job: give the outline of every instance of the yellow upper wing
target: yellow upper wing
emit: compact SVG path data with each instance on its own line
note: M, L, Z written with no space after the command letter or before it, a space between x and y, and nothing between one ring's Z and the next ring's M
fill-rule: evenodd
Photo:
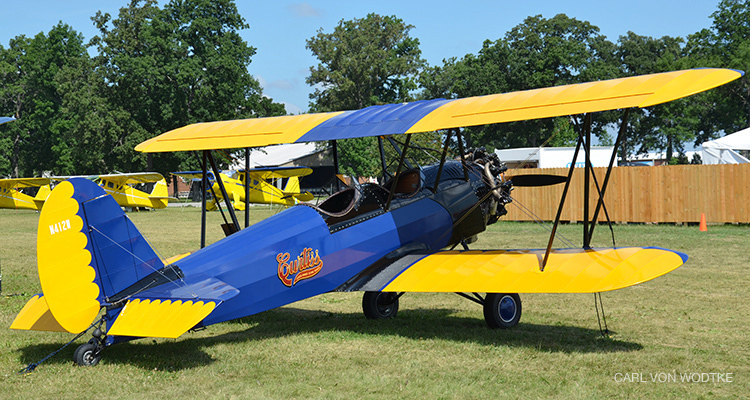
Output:
M112 182L121 185L126 184L130 185L144 183L157 182L165 178L160 173L152 172L141 172L137 173L129 173L109 174L96 176L97 178Z
M170 131L139 144L135 149L144 152L160 152L255 147L286 143L320 141L370 136L423 132L462 127L551 117L634 107L646 107L689 96L724 84L742 76L743 72L729 69L703 68L630 77L609 80L452 100L441 99L409 103L375 106L353 111L212 122L193 124Z
M0 179L0 187L13 188L36 187L47 185L51 183L52 179L48 178L40 177L33 178L20 178L4 179Z
M248 176L257 180L264 180L274 178L281 178L298 177L310 175L312 173L312 169L308 167L267 167L265 168L257 168L248 170Z

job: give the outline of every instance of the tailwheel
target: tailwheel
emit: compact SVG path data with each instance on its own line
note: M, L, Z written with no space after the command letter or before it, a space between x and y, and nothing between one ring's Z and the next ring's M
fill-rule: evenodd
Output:
M82 366L94 366L98 364L101 359L101 350L98 345L98 343L91 343L95 340L93 339L89 341L89 342L78 347L74 353L73 358L77 365Z
M102 333L100 329L95 329L93 336L88 342L78 347L75 351L73 357L75 363L80 366L94 366L98 364L102 357L102 352L104 348L104 341L102 338Z
M363 298L362 305L365 316L369 319L383 319L394 318L398 312L399 302L399 298L402 294L390 292L365 292Z
M484 314L485 320L489 327L493 329L506 329L515 327L518 323L521 317L522 311L522 306L520 296L516 294L487 293L484 302Z

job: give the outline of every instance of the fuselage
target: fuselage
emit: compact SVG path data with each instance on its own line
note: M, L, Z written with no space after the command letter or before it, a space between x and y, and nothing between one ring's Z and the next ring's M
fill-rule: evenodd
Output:
M143 208L143 207L150 208L161 209L167 207L168 201L167 197L159 198L155 198L150 194L135 188L127 184L120 184L103 178L99 184L107 194L111 195L120 206L124 207ZM166 195L166 182L163 180L155 182L155 186L164 186L164 188L155 188L154 193L157 189L161 189Z
M29 196L13 188L0 187L0 208L21 209L39 210L40 208L31 196Z
M276 204L289 206L297 203L295 199L292 195L287 196L282 190L264 180L250 178L249 203L264 204ZM221 178L228 196L233 203L233 207L238 210L244 210L245 197L246 191L244 179L244 175L240 174L240 179L236 179L220 173ZM212 186L213 192L216 197L208 202L207 209L212 210L216 209L216 202L223 200L221 189L218 182L214 182ZM288 179L298 179L296 176Z
M428 172L417 191L406 196L396 197L386 212L383 187L375 185L358 189L362 194L352 200L355 204L344 204L341 208L349 210L350 217L342 216L334 210L302 205L294 206L182 259L175 263L186 275L201 275L210 276L229 283L239 291L238 295L220 304L201 324L207 325L250 315L334 290L388 253L413 243L419 243L432 250L441 249L458 240L455 233L462 230L473 235L485 229L478 202L477 189L485 187L479 179L464 180L446 173L437 192L433 194L434 172L430 184ZM453 225L462 217L476 226L467 228ZM346 191L334 195L346 198ZM476 216L467 218L466 213Z

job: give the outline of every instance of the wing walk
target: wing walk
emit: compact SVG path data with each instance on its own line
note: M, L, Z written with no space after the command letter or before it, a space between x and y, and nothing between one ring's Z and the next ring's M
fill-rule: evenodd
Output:
M497 293L592 293L614 290L638 284L668 273L683 264L688 259L686 254L659 248L625 247L627 248L581 249L558 249L552 251L547 266L543 272L539 268L545 250L443 251L424 257L406 269L381 290L388 292L474 292Z
M424 132L463 127L577 114L635 107L641 108L663 103L704 91L737 79L743 75L741 71L713 68L703 68L646 75L508 93L451 100L441 99L375 106L353 111L261 118L193 124L170 131L139 144L135 150L143 152L162 152L256 147L286 143L320 141L370 136Z

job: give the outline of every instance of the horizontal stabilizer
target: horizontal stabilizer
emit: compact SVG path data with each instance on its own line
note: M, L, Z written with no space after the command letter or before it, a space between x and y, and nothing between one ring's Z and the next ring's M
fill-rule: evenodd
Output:
M658 248L627 247L623 248L577 249L553 249L543 272L540 267L546 250L441 251L424 257L412 264L381 290L390 292L473 292L496 293L593 293L614 290L642 283L670 272L683 264L688 259L686 254L666 249Z
M147 337L175 338L180 336L210 314L217 304L213 302L194 301L147 300L136 299L128 301L109 330L108 335L124 336Z
M30 299L16 317L10 327L10 329L61 332L67 332L67 330L60 325L51 313L46 300L43 295L37 294Z
M237 295L240 291L229 285L212 277L191 276L139 292L131 297L118 315L108 333L109 335L147 337L175 338L181 335L204 319L219 304Z

